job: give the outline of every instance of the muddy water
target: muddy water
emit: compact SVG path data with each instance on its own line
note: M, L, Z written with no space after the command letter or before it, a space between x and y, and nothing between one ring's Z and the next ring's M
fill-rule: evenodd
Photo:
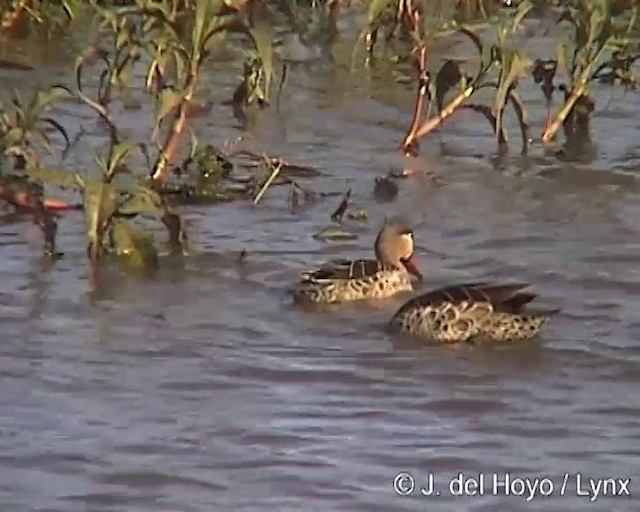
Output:
M482 120L462 114L423 146L422 166L442 178L440 187L420 178L403 181L397 202L380 206L371 199L374 177L405 164L395 150L410 117L412 88L349 78L321 62L294 65L280 118L271 113L253 130L258 146L319 169L325 176L306 183L318 191L341 192L351 186L359 205L370 211L370 223L351 226L360 238L350 243L322 244L310 236L327 224L335 198L293 216L287 209L285 188L275 187L257 209L248 203L182 209L191 234L192 253L182 263L166 260L158 277L140 282L110 272L92 290L87 281L81 216L71 213L61 219L59 244L66 257L49 269L39 259L40 237L35 229L22 222L0 226L2 253L0 305L0 508L5 512L148 511L404 511L637 510L640 493L639 296L640 291L637 182L640 99L633 93L603 109L610 90L602 88L593 130L598 150L592 162L566 163L535 149L527 159L515 155L497 163L494 142ZM382 326L402 301L392 299L376 306L351 306L337 312L310 312L292 308L285 292L300 271L335 256L367 256L383 216L400 214L412 218L427 288L463 280L525 280L536 284L545 304L564 308L537 341L510 346L450 349L418 346L390 338ZM217 144L240 134L226 107L217 107L197 128ZM631 499L602 496L590 503L589 478L630 478ZM218 102L232 92L238 68L211 70L206 91ZM485 496L450 496L449 484L461 471L464 478L485 477ZM75 129L84 124L93 145L105 143L88 115L68 106L66 123ZM134 136L146 137L147 113L127 112L118 117ZM530 84L524 89L534 125L540 126L545 113L540 93ZM417 488L409 498L394 493L393 481L401 471L412 474ZM427 486L432 473L440 497L422 497L417 489ZM517 478L539 483L533 500ZM493 496L493 473L501 484L511 477L510 496L501 485ZM90 154L72 156L75 166L89 161ZM248 249L249 259L238 265L237 252Z

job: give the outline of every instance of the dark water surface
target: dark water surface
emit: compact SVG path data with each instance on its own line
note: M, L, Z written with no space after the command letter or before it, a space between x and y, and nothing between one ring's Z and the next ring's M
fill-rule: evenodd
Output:
M347 244L322 244L310 236L326 225L337 198L295 215L288 212L284 186L272 189L258 208L244 202L214 207L184 207L193 249L182 265L165 259L158 278L141 281L110 273L92 290L88 280L81 215L72 212L61 219L59 245L67 256L50 269L42 267L39 231L24 222L1 225L0 312L0 511L109 511L148 512L235 511L508 511L637 511L640 494L640 299L640 244L638 240L639 96L632 93L603 110L611 92L602 86L593 132L599 150L592 163L563 163L535 148L529 158L518 157L518 133L510 123L515 155L496 167L493 141L482 119L461 114L423 146L422 164L445 181L440 187L417 177L402 182L398 201L378 206L371 197L374 178L404 164L396 149L410 118L414 88L351 78L321 62L293 66L280 118L269 112L254 132L259 148L320 169L325 176L306 183L317 190L341 192L352 186L358 204L370 211L371 222L354 228L360 236ZM537 340L505 347L421 347L390 338L382 328L403 299L385 301L377 306L349 306L338 312L310 312L292 308L285 292L300 271L332 257L367 256L384 215L406 214L413 222L427 287L467 280L503 279L535 282L545 304L564 308ZM492 473L513 478L551 479L552 497L491 496ZM197 130L216 144L240 135L228 108L216 106L207 119L196 121ZM630 478L631 498L577 496L578 472L585 492L590 478ZM409 471L420 486L433 472L441 497L398 496L392 487L395 475ZM212 66L206 88L216 102L229 97L238 79L238 67ZM459 473L487 479L486 496L451 498L447 483ZM75 131L80 123L96 136L86 139L98 148L104 141L93 119L70 104L65 122ZM530 83L522 93L529 101L532 126L540 127L545 113L541 93ZM119 119L136 137L145 138L149 112L125 112ZM91 161L91 153L73 156L76 167ZM58 76L47 68L32 83ZM235 255L244 248L251 254L239 265ZM565 473L569 473L564 496L560 496ZM7 80L25 83L24 74Z

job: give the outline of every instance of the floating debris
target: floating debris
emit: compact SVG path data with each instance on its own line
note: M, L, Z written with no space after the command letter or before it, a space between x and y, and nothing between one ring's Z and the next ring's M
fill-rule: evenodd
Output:
M271 173L258 192L254 199L254 205L257 205L265 193L268 188L273 182L281 171L282 167L281 165L277 165L277 166L273 168Z
M310 178L322 175L317 169L312 167L289 163L285 159L277 157L272 157L264 154L260 155L248 150L240 150L231 154L238 160L238 164L247 168L253 168L263 166L266 164L272 167L280 165L282 174L292 177L305 178Z
M341 227L332 225L324 228L313 236L314 239L322 241L339 241L354 240L359 237L353 233L347 231Z
M400 189L394 179L390 176L382 176L375 179L374 191L373 194L375 199L379 202L392 202L397 196Z
M331 220L338 223L342 222L342 220L351 202L352 196L352 191L350 187L343 197L343 198L338 207L331 216Z
M357 221L364 222L368 221L369 217L367 211L362 209L361 209L349 214L348 215L348 219Z

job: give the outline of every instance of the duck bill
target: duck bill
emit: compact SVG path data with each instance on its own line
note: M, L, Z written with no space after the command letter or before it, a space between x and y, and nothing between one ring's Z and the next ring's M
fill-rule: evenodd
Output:
M417 264L417 259L414 254L411 257L403 261L403 263L408 272L416 277L420 280L423 280L423 276L419 270Z

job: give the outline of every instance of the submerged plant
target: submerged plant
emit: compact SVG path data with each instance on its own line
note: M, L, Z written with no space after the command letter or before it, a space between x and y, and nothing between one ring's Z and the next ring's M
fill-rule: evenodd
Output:
M0 131L2 155L13 157L13 167L19 169L29 166L39 166L40 162L38 147L46 150L49 154L53 154L52 142L48 132L52 129L64 138L66 145L65 150L69 148L70 142L67 132L63 126L53 118L47 115L49 109L58 101L70 98L72 94L67 87L57 85L34 92L28 102L23 99L17 90L12 101L13 111L13 116L3 107L0 113Z
M244 120L247 116L247 113L255 111L255 107L261 109L268 105L267 90L262 86L265 81L263 61L257 52L249 51L246 55L243 71L242 81L235 91L231 103L233 106L236 117Z
M460 108L470 109L482 114L489 120L496 135L501 152L507 149L507 138L502 121L504 111L508 102L512 105L517 115L522 135L522 153L527 151L529 139L526 112L516 89L519 78L523 76L531 65L530 61L521 51L510 48L507 42L532 7L531 2L525 1L520 4L517 10L497 27L497 40L491 45L485 44L477 33L468 26L462 25L456 30L472 41L478 53L478 64L476 73L471 77L456 61L449 59L441 67L437 73L434 81L426 69L426 63L429 35L425 29L420 9L415 8L407 14L414 31L414 45L415 65L419 74L419 84L413 119L401 146L405 153L416 154L418 150L418 139L428 135ZM483 88L493 88L496 92L493 106L467 102L472 95ZM425 97L428 101L426 121L421 121ZM445 105L445 97L453 89L458 93ZM434 99L438 110L437 116L429 117ZM491 72L498 69L498 80L492 78Z
M120 60L114 56L109 62L107 76L114 80L123 81L124 75L137 60L139 55L145 57L146 71L146 90L156 97L156 114L154 135L158 134L165 120L169 120L170 127L153 165L151 176L155 180L164 182L171 160L175 157L187 127L187 119L195 101L203 64L209 53L209 46L216 37L231 31L249 34L259 56L259 81L263 84L258 96L266 102L273 70L272 63L271 37L266 20L259 16L252 16L253 3L195 0L186 1L180 0L136 0L134 5L113 10L97 6L94 1L95 8L102 18L102 27L111 32L115 41L114 55L121 53L136 57ZM247 94L256 94L256 87Z
M628 85L635 83L631 74L630 67L637 56L631 49L632 42L630 35L637 22L638 6L633 6L631 2L615 2L611 0L574 0L565 7L558 22L569 22L573 27L572 41L559 43L556 59L546 62L546 74L541 75L540 67L534 77L537 82L544 81L545 95L550 105L551 94L556 87L552 83L557 68L562 69L571 81L568 85L562 84L556 88L565 91L563 104L546 124L542 137L543 142L550 142L562 124L568 139L577 139L589 133L588 125L594 102L588 92L588 85L592 80L603 77L606 69L611 69L608 76ZM612 54L610 60L603 63L606 53ZM628 13L627 19L621 19Z
M229 154L207 143L201 144L186 124L196 109L204 65L216 40L231 32L241 35L251 46L244 51L245 63L241 84L237 87L232 102L245 113L268 106L274 71L273 35L267 2L256 0L133 0L117 7L106 7L99 0L89 0L101 27L95 44L76 61L77 92L58 85L37 92L25 101L18 93L8 109L0 109L0 148L3 160L0 172L0 198L29 213L44 230L46 254L55 254L56 221L51 211L58 206L43 196L46 184L74 190L82 197L81 206L86 223L87 253L94 269L107 256L116 255L125 263L139 268L156 267L159 253L152 234L137 220L148 215L160 220L168 230L171 251L184 251L186 239L180 218L168 207L170 188L168 175L193 177L188 187L177 188L179 194L219 201L232 196L250 198L258 205L271 186L288 184L290 209L324 196L304 189L292 176L310 176L308 171L275 158L252 154L253 174L237 177ZM637 27L637 8L630 2L571 0L560 18L574 26L572 45L561 44L556 59L531 62L522 51L511 46L508 42L533 5L526 0L498 21L496 40L486 41L474 25L461 23L463 9L486 20L490 13L488 0L457 2L417 0L373 0L368 3L369 19L361 38L366 43L367 63L371 65L377 39L393 42L416 69L418 86L413 118L401 147L407 153L417 153L419 139L430 134L459 109L469 109L489 119L501 151L508 149L503 117L507 106L513 106L520 125L523 153L529 144L526 110L516 90L520 78L532 69L535 82L540 83L550 111L555 90L564 92L564 104L545 129L543 140L548 141L562 124L567 135L588 136L588 121L595 105L586 88L593 79L633 86L632 66L640 55L630 44L630 32ZM48 112L53 104L68 99L78 99L97 113L109 134L108 151L96 158L97 176L52 168L44 153L55 153L51 133L57 133L63 138L62 160L72 145L65 128ZM151 155L146 144L122 140L110 115L111 103L128 92L132 76L143 72L145 90L155 102L152 143L159 139L157 152ZM434 74L426 69L434 39L459 33L471 42L479 55L473 73L460 62L449 58ZM397 184L388 177L376 179L374 194L379 200L390 200L398 194ZM11 7L37 21L46 8L44 2L13 2ZM88 96L81 78L88 65L99 65L97 94ZM335 220L363 216L346 213L352 198L348 192L334 215ZM75 19L82 6L79 0L55 3L67 11L66 18ZM490 88L495 94L491 104L473 103L474 94ZM191 149L182 164L172 165L188 133ZM324 6L335 23L339 0L328 0ZM566 69L570 84L554 84L559 69ZM134 152L143 157L147 167L133 164ZM442 19L446 8L449 19Z
M22 36L27 34L31 24L39 32L49 36L66 28L81 15L82 10L86 7L87 2L80 0L5 0L9 5L2 9L0 28L3 32L15 36Z
M45 149L50 155L54 153L50 133L51 129L61 135L65 142L65 152L71 145L65 128L47 113L54 103L71 96L70 90L62 86L53 86L34 93L28 101L23 100L18 92L14 95L11 111L0 104L0 199L18 209L29 213L42 230L45 242L44 253L49 256L56 255L55 240L57 224L51 211L65 205L54 201L47 201L44 196L44 188L40 180L36 180L25 170L42 166L40 152Z
M245 114L256 107L263 108L269 104L269 98L270 86L275 74L274 67L274 56L272 44L273 34L268 21L266 8L259 7L249 11L250 16L246 22L246 29L253 43L253 48L245 52L245 60L242 80L235 92L232 101L235 109L240 108Z
M125 159L134 149L145 149L142 145L121 141L105 107L82 93L81 80L82 58L77 66L78 97L97 112L109 128L110 144L107 156L96 158L101 178L82 177L76 172L50 169L40 156L41 148L53 152L46 126L53 128L63 136L68 150L70 143L66 131L56 120L47 115L47 111L54 103L74 96L67 88L59 86L36 92L28 102L23 102L18 95L13 102L13 117L6 111L0 112L0 144L4 163L12 159L0 175L0 197L18 207L28 210L43 229L46 255L55 255L55 236L57 227L43 194L45 184L78 191L82 197L82 209L86 220L87 252L94 267L106 253L115 253L132 266L148 268L157 264L157 250L151 234L131 221L139 215L154 215L162 220L169 232L172 249L179 250L185 240L179 217L170 211L162 197L146 182L147 178L136 174L126 164Z
M97 156L96 161L99 171L99 178L87 176L81 177L79 173L63 170L55 171L38 167L27 167L24 172L30 179L55 185L63 189L70 189L79 192L82 198L82 208L85 218L87 242L87 253L93 268L99 263L105 255L116 254L128 266L145 269L154 268L157 264L158 252L152 233L132 221L139 216L150 215L160 219L169 231L169 240L172 251L180 251L186 238L182 230L180 218L170 211L163 198L126 164L126 160L132 151L140 149L140 145L119 141L115 127L111 126L112 139L106 156Z
M82 193L87 231L88 245L87 249L88 255L93 265L97 264L104 254L115 253L128 263L138 267L154 267L157 263L157 251L151 234L132 222L135 217L146 214L159 218L168 229L171 249L175 251L182 249L182 245L186 239L179 216L171 212L165 201L152 186L147 177L134 172L126 163L127 157L134 151L139 150L150 165L146 145L121 140L105 106L83 94L82 81L82 71L86 59L80 57L76 64L76 74L79 99L94 110L108 127L110 143L107 156L95 158L101 174L101 179L84 181L75 173L71 184ZM126 181L118 181L117 177L127 177Z

